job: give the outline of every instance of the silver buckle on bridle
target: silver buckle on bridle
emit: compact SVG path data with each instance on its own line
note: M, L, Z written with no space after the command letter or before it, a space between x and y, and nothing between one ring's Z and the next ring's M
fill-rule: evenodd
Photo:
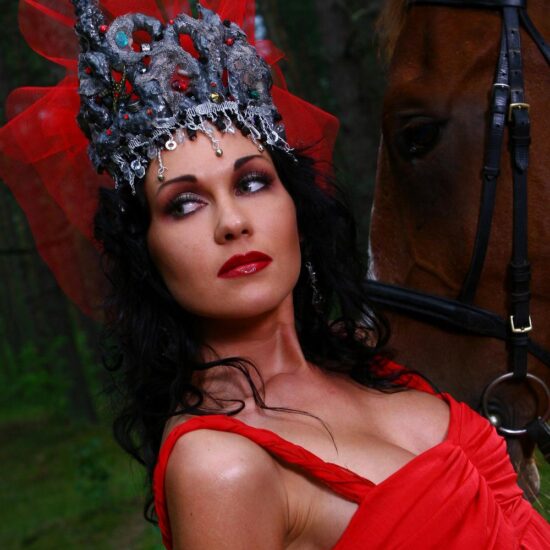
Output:
M530 315L529 317L529 322L528 326L522 327L516 327L514 321L514 317L512 314L510 317L510 321L511 329L513 333L525 333L530 332L533 328L531 317Z

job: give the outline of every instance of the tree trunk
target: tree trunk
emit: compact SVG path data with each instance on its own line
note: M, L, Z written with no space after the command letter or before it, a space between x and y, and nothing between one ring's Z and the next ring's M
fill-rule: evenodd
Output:
M376 163L376 159L380 128L379 115L382 96L383 80L377 60L373 27L374 21L379 11L380 3L372 1L368 3L356 0L315 0L322 47L327 66L327 73L341 126L342 134L340 156L351 181L365 190L366 207L370 206Z
M93 423L97 423L98 419L82 359L82 354L78 347L78 332L83 330L80 323L80 312L76 311L74 306L65 299L66 304L65 313L70 326L70 337L66 346L71 361L68 362L67 374L70 378L69 395L71 410L77 419Z
M354 206L359 223L360 239L366 244L370 208L374 185L377 152L380 130L379 115L385 78L378 64L373 25L381 5L381 0L366 3L362 0L306 0L290 3L284 0L259 0L259 12L265 19L269 36L287 55L289 62L284 68L290 90L305 99L335 114L341 120L341 130L336 149L335 160L338 176L350 192L351 202Z

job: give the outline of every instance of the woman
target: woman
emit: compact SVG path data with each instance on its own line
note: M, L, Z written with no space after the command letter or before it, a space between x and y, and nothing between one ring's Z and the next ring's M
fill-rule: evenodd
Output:
M174 178L159 184L153 163L145 182L145 193L150 213L147 242L151 257L175 302L193 316L194 330L201 345L200 360L207 362L238 356L248 359L253 384L260 388L268 406L291 409L291 413L263 408L240 370L221 366L188 375L206 397L201 408L220 414L239 411L235 417L249 426L268 429L330 461L375 482L382 481L420 452L439 443L446 436L449 414L448 405L429 394L413 391L388 394L366 388L344 374L345 362L321 347L321 337L337 341L332 345L353 358L353 346L347 350L343 337L323 335L321 329L296 329L294 291L303 268L301 246L305 249L317 227L305 226L304 203L297 217L293 197L300 185L315 185L301 174L293 179L287 172L284 186L278 174L286 168L284 159L280 171L267 152L259 154L254 145L240 134L221 136L224 157L213 162L210 144L204 137L165 156L165 165ZM357 506L289 468L240 435L199 430L179 440L169 455L164 483L175 548L212 548L229 544L244 548L318 547L333 548ZM178 414L167 422L163 438L186 424L192 414ZM329 250L339 243L329 236L317 246L326 251L325 268L334 263ZM326 224L334 220L330 200L317 205ZM369 361L356 352L356 371L367 377ZM348 265L339 284L360 287ZM295 299L298 306L313 309L310 296ZM403 418L413 410L418 411L403 430ZM304 349L316 357L315 363L307 361ZM341 260L353 264L353 252ZM309 312L317 322L325 316ZM310 416L292 414L292 410L307 412Z
M347 466L374 481L382 480L423 449L443 440L448 424L448 407L438 399L422 392L385 394L365 389L343 373L354 369L355 377L381 384L368 369L371 351L358 336L348 342L335 328L330 332L326 313L314 309L308 271L303 265L301 248L318 247L309 257L325 252L325 267L332 274L343 261L333 285L320 282L325 270L318 272L317 291L342 294L342 308L351 307L344 301L360 298L360 280L353 249L342 246L337 238L350 237L336 201L317 191L304 159L295 165L291 159L258 151L254 144L240 134L219 135L224 157L214 159L209 140L203 136L163 156L169 179L158 182L156 162L150 165L143 192L149 216L143 216L143 236L159 277L154 284L165 285L171 297L160 303L159 324L169 324L167 308L190 317L184 325L189 344L201 347L187 362L175 354L172 385L179 382L179 389L170 396L168 379L155 397L167 415L166 404L173 400L176 410L218 413L238 413L236 417L248 425L270 429L307 448L324 459ZM210 514L218 515L226 507L225 519L237 528L236 537L243 548L261 547L253 540L280 528L284 510L282 498L293 497L298 506L292 513L315 524L294 526L299 545L309 542L332 548L355 505L284 469L256 446L234 435L198 432L180 442L170 456L166 487L183 491L181 503L176 492L174 506L198 517L191 504L205 506ZM232 518L229 511L240 486L250 489L250 497L268 501L263 523L258 516L259 503L250 502L245 509L255 516L256 531L241 532L247 518ZM108 208L98 216L99 232L114 263L118 261L129 232L114 234L112 215L118 216L119 210ZM170 523L184 528L182 547L215 547L199 526L187 520ZM133 266L126 272L117 272L112 279L121 281L120 295L133 291L144 271ZM392 436L409 407L423 411L415 430ZM138 381L135 359L127 366L127 376L144 391L159 379L156 373ZM143 326L141 335L133 326L123 327L115 327L125 338L144 339L151 329ZM148 404L134 399L131 417L151 426L144 414ZM166 423L164 437L190 417L179 413ZM330 230L323 236L311 210L321 212ZM177 478L179 471L193 477L182 480L198 490L198 494L182 488ZM120 244L111 251L103 231L110 231ZM208 535L228 537L225 520L218 531L210 527ZM242 366L242 370L220 366L203 370L201 363ZM266 411L255 391L260 387L267 405L277 412ZM299 323L308 326L297 330L295 308L303 313ZM423 415L433 417L427 430L421 424ZM315 502L316 520L304 512ZM196 406L198 390L206 397L201 406ZM224 359L236 357L247 359L248 365ZM159 422L150 428L152 438L158 435ZM227 487L219 486L220 477L231 483ZM192 383L196 391L182 398ZM370 448L370 458L365 461L364 446ZM144 322L144 314L127 322ZM209 521L207 514L200 512L200 522ZM249 366L250 384L242 373ZM188 444L195 459L186 458ZM310 416L292 414L292 410L307 412ZM147 301L142 290L140 308ZM286 175L284 186L278 174ZM288 484L290 495L281 490Z
M82 52L79 62L81 109L78 121L91 142L90 155L96 168L107 170L115 180L115 189L102 189L95 233L102 246L112 291L107 310L110 327L119 344L115 369L124 400L115 430L122 445L146 466L154 482L155 507L167 549L391 548L544 548L550 529L522 497L502 440L485 420L444 393L436 396L422 380L380 356L386 337L385 327L367 309L351 218L322 164L332 146L321 114L302 103L290 116L289 98L271 87L269 70L234 21L201 8L199 20L182 15L162 23L140 15L122 15L107 24L95 1L74 0ZM236 3L221 2L218 11L235 9ZM315 123L320 129L317 141L310 134Z

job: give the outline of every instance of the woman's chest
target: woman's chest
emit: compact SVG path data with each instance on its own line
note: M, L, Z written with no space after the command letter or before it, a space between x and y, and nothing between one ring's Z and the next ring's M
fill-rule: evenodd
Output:
M376 485L397 472L413 459L415 455L404 449L365 437L359 438L354 442L341 443L338 455L324 465L319 476L278 460L288 499L288 512L290 523L287 548L291 550L321 550L333 548L348 527L363 495L374 488L367 480ZM338 486L339 482L346 486L346 491L343 495ZM356 491L350 490L350 479L353 485L357 484ZM363 479L353 477L350 472L357 474Z
M257 415L253 413L244 419L246 423L275 432L285 440L306 450L322 462L322 468L328 468L330 477L334 480L349 478L351 472L357 474L356 480L368 490L398 472L418 455L441 442L448 426L448 407L436 398L415 391L389 394L351 387L345 383L342 387L332 384L328 391L315 387L315 399L308 399L308 393L296 388L291 399L280 399L291 394L289 391L274 396L269 405L287 407L307 414L275 411L262 411ZM344 494L323 481L323 476L278 460L282 472L288 499L288 513L290 520L287 549L296 550L320 550L333 548L347 528L358 507L359 495ZM426 435L424 419L431 418L433 404L444 406L441 428L434 434ZM426 405L426 397L431 401Z
M308 412L318 418L292 413L267 413L267 419L246 419L246 423L275 432L292 445L304 449L316 458L311 462L305 461L314 466L310 471L280 459L275 459L280 467L288 500L289 528L286 547L290 550L327 550L333 548L347 528L358 507L359 494L342 494L338 487L339 481L344 485L355 473L357 481L368 489L370 480L375 486L398 471L415 457L415 453L386 438L378 422L369 417L366 405L356 407L338 399L326 401L322 407L310 407ZM328 406L332 414L325 414Z
M278 410L247 409L237 417L247 424L273 432L292 444L302 447L323 461L347 469L376 484L389 476L429 446L431 442L421 442L410 433L415 431L414 412L404 400L405 395L387 394L363 388L358 390L345 384L342 388L332 383L330 390L323 392L321 388L315 388L314 397L310 398L311 393L306 391L300 393L300 388L282 395L273 394L268 404Z

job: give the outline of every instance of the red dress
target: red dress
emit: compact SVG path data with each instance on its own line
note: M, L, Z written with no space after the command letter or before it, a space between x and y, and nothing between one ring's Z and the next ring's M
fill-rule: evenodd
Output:
M169 456L179 437L191 431L205 429L232 432L248 438L282 461L299 467L343 497L359 504L358 508L333 550L369 549L374 550L408 549L421 550L475 550L550 549L550 526L524 498L516 483L517 477L509 460L504 439L498 435L490 423L464 404L456 401L448 393L437 394L450 405L450 421L447 435L444 441L417 456L381 483L376 484L338 465L326 462L310 452L268 430L251 427L235 418L219 415L196 417L175 427L162 445L154 475L155 505L164 544L167 550L173 549L164 490L164 477ZM408 386L434 393L432 389L418 377L409 382Z

